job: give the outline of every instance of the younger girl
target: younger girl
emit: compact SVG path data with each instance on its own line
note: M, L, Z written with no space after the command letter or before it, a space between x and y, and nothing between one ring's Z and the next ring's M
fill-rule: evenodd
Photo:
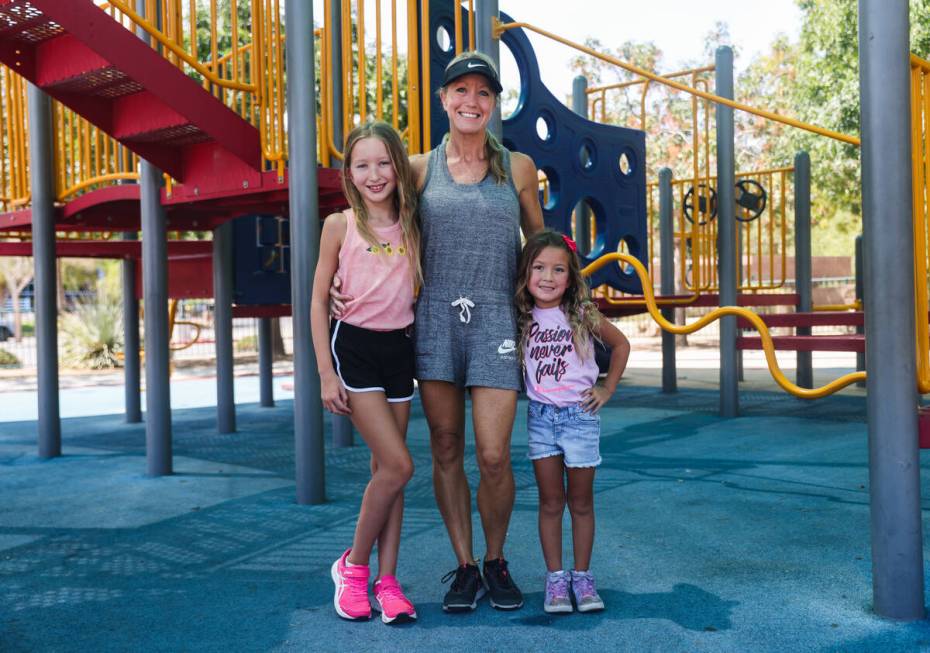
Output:
M343 189L351 208L329 216L323 226L311 302L312 337L319 370L323 404L328 411L349 416L371 451L372 477L364 493L352 545L332 566L331 572L335 587L334 606L340 617L353 620L370 618L371 608L368 596L369 558L375 542L378 548L378 575L372 585L383 623L416 618L416 612L395 577L403 513L403 490L413 473L413 464L405 440L413 389L414 354L408 328L412 324L415 289L418 283L420 238L416 215L416 194L407 156L397 132L387 123L375 122L355 128L347 137L344 154ZM329 321L329 289L336 273L352 300L347 302L339 320Z
M626 337L597 311L581 273L574 241L548 228L527 239L519 265L516 295L520 341L528 398L528 455L533 462L539 493L539 534L548 571L544 604L545 612L572 612L571 592L580 613L604 608L589 567L594 534L593 487L595 468L599 464L600 408L611 397L625 368L631 348ZM562 566L562 518L567 500L571 515L575 568L569 573ZM598 370L594 357L594 338L613 348L604 385L596 385Z

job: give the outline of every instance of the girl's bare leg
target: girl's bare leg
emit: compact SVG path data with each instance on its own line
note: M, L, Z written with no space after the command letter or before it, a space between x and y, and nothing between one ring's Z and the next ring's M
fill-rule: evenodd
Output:
M572 519L572 528L574 559L574 568L579 571L589 570L593 545L595 523L593 501L593 484L596 467L587 467L585 468L567 468L568 486L568 504Z
M403 518L404 502L404 495L402 489L391 506L388 518L378 536L377 542L378 556L378 574L375 580L385 575L396 575L397 564ZM395 419L396 426L400 432L406 436L411 404L407 402L391 402L390 407ZM372 456L372 474L374 475L377 463Z
M562 520L566 503L564 484L563 456L559 455L542 458L533 461L539 496L538 524L540 540L548 572L562 571Z

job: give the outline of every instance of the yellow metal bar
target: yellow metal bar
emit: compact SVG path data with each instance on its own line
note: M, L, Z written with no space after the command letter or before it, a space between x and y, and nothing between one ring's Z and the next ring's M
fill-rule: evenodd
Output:
M528 23L522 22L502 23L496 17L492 17L492 29L494 38L499 38L505 30L520 28L532 31L604 61L611 63L640 76L681 91L695 95L729 107L837 140L858 146L861 142L859 138L812 125L768 111L759 109L696 89L656 74L612 56L606 55L586 46L576 43Z
M351 27L352 22L350 0L340 0L342 9L342 32L343 36L342 49L343 99L343 132L348 133L354 126L353 106L354 102L353 86L351 82L353 65L351 54L354 46L351 41Z
M693 323L680 326L667 321L662 315L656 302L652 288L648 281L648 275L640 260L626 254L612 253L601 257L586 267L582 272L585 276L589 276L602 267L614 262L621 262L633 267L643 286L644 297L648 311L661 328L675 334L689 334L698 330L724 316L735 316L747 319L759 333L769 370L778 385L794 396L806 399L814 399L829 395L853 383L866 380L865 371L846 374L819 388L809 389L803 388L791 382L783 373L778 364L772 339L767 327L761 318L756 313L740 307L728 306L716 308Z
M431 134L431 110L430 93L431 85L430 81L429 57L425 56L421 66L421 95L419 99L422 105L422 128L421 141L424 152L432 149ZM422 38L421 45L424 55L429 52L429 41L431 36L429 32L429 0L421 0L421 10Z
M418 54L419 50L417 38L417 0L407 0L407 18L408 52L407 66L408 72L407 77L408 91L407 95L408 105L408 148L411 154L423 152L420 136L420 91L421 85L419 77L420 63Z
M357 14L358 18L357 27L358 41L357 45L358 59L358 102L360 121L363 125L367 120L367 105L368 101L367 88L367 79L365 41L365 37L364 0L357 0Z
M382 76L382 37L381 32L382 28L381 23L381 0L375 0L376 18L376 82L376 115L378 120L383 120L383 99Z
M652 80L646 79L636 79L628 81L588 87L585 92L590 95L603 91L615 89L621 89L641 84L648 84ZM711 65L702 67L684 70L664 74L661 76L668 79L672 78L690 75L695 75L706 72L711 72L715 70L715 66Z
M476 33L476 26L475 22L476 20L473 0L468 0L469 31L469 51L475 51L476 47L475 45Z
M463 42L464 34L462 21L460 0L454 0L453 4L454 24L454 49L455 55L457 55L464 51Z
M399 129L399 80L397 42L397 23L396 0L391 0L391 21L392 27L391 31L392 41L392 53L391 57L392 71L392 124L395 129Z

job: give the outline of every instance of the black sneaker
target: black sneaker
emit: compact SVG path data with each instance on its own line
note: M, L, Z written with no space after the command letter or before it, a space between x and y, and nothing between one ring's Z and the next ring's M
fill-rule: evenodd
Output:
M464 564L447 573L442 579L443 584L453 579L452 584L445 596L443 602L443 610L449 612L461 612L474 610L477 605L477 601L485 595L485 587L477 565L471 564Z
M523 595L514 582L508 570L507 561L502 558L497 560L484 560L483 574L490 598L490 602L493 607L504 610L511 610L520 608L523 604Z

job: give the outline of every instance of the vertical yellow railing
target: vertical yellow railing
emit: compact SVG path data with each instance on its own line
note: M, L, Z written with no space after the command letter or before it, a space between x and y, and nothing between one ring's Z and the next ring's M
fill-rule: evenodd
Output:
M28 119L26 104L25 82L21 77L4 66L0 78L0 142L0 211L11 211L29 202L30 190L28 174Z
M912 189L913 197L915 323L918 391L922 394L930 392L930 335L928 326L928 258L930 251L928 243L928 217L930 198L928 183L930 179L930 63L911 54L911 116L912 138Z

